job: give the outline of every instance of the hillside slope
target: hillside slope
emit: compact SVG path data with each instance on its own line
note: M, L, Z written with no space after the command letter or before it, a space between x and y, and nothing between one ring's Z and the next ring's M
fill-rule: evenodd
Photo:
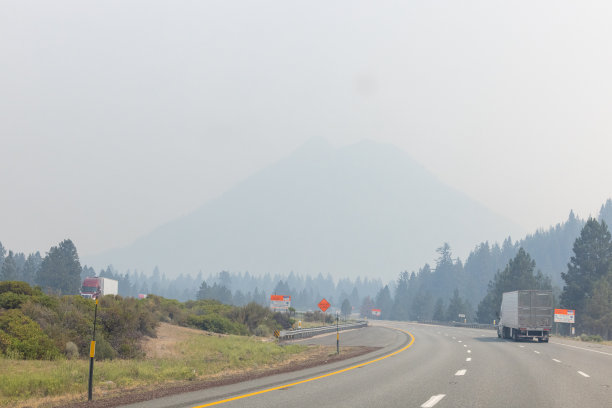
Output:
M378 276L393 280L401 270L417 268L435 257L435 249L445 241L450 243L456 254L465 256L476 243L487 240L501 240L507 235L521 233L520 228L457 191L442 183L404 152L392 146L366 141L346 147L335 149L322 140L314 139L285 159L257 173L192 213L164 225L125 248L116 249L93 257L84 257L84 262L99 268L112 264L120 270L136 268L149 271L156 265L169 276L187 273L247 270L253 273L330 273L336 276Z

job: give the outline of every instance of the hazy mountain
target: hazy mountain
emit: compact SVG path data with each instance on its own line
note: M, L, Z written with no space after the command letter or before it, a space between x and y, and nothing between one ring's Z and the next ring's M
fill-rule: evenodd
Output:
M399 271L415 269L436 257L435 248L448 241L456 254L464 257L480 241L500 240L511 234L518 235L522 233L519 227L461 193L445 185L402 151L392 146L368 141L336 149L319 139L313 139L288 157L246 179L215 200L210 201L191 214L168 223L135 241L131 246L84 258L84 262L99 268L112 264L120 270L131 269L152 270L156 265L170 277L179 273L216 272L221 270L248 271L255 274L296 272L305 274L330 273L335 276L379 276L385 279L394 279Z

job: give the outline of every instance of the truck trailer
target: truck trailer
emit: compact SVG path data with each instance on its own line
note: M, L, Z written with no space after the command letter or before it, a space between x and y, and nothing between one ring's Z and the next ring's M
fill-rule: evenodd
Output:
M536 339L540 342L548 342L553 320L553 298L552 291L548 290L520 290L516 291L503 293L498 330L498 338L514 339L514 341Z
M101 296L108 295L118 295L118 282L117 280L101 277L88 277L84 279L80 292L82 297L96 299Z

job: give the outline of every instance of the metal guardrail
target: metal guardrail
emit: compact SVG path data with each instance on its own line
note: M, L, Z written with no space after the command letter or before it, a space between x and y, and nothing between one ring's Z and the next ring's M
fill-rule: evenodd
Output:
M358 328L367 327L367 321L360 321L360 322L345 324L341 324L336 327L336 325L331 326L326 326L303 329L281 331L280 333L279 340L290 340L298 338L306 338L315 336L321 334L327 333L334 332L338 329L339 331Z
M481 329L496 330L498 326L491 324L467 323L455 322L451 322L429 321L424 320L422 321L418 321L418 323L431 324L435 325L448 326L457 327L474 328Z

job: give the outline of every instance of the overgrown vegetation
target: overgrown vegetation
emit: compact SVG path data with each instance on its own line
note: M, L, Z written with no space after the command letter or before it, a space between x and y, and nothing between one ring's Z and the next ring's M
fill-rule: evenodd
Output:
M293 355L305 351L306 347L297 345L281 347L274 342L263 342L252 337L236 336L204 336L193 334L180 343L176 344L177 356L170 358L127 360L120 359L108 360L97 363L94 372L95 395L99 397L102 392L107 393L115 389L127 389L150 386L168 381L190 381L200 379L229 370L238 369L256 370L269 365L285 361ZM0 356L0 406L12 406L18 401L72 394L82 397L87 394L88 364L86 360L29 361L19 360L3 360Z
M145 299L125 298L118 296L104 296L99 301L96 340L96 356L98 360L121 358L137 358L143 355L139 342L145 336L155 337L155 330L160 321L224 334L269 336L275 329L288 329L294 322L287 314L275 313L255 303L240 307L225 305L213 300L189 301L185 303L154 296ZM93 328L95 301L76 296L45 295L39 287L32 288L26 282L6 281L0 283L0 356L16 359L49 359L87 357Z

